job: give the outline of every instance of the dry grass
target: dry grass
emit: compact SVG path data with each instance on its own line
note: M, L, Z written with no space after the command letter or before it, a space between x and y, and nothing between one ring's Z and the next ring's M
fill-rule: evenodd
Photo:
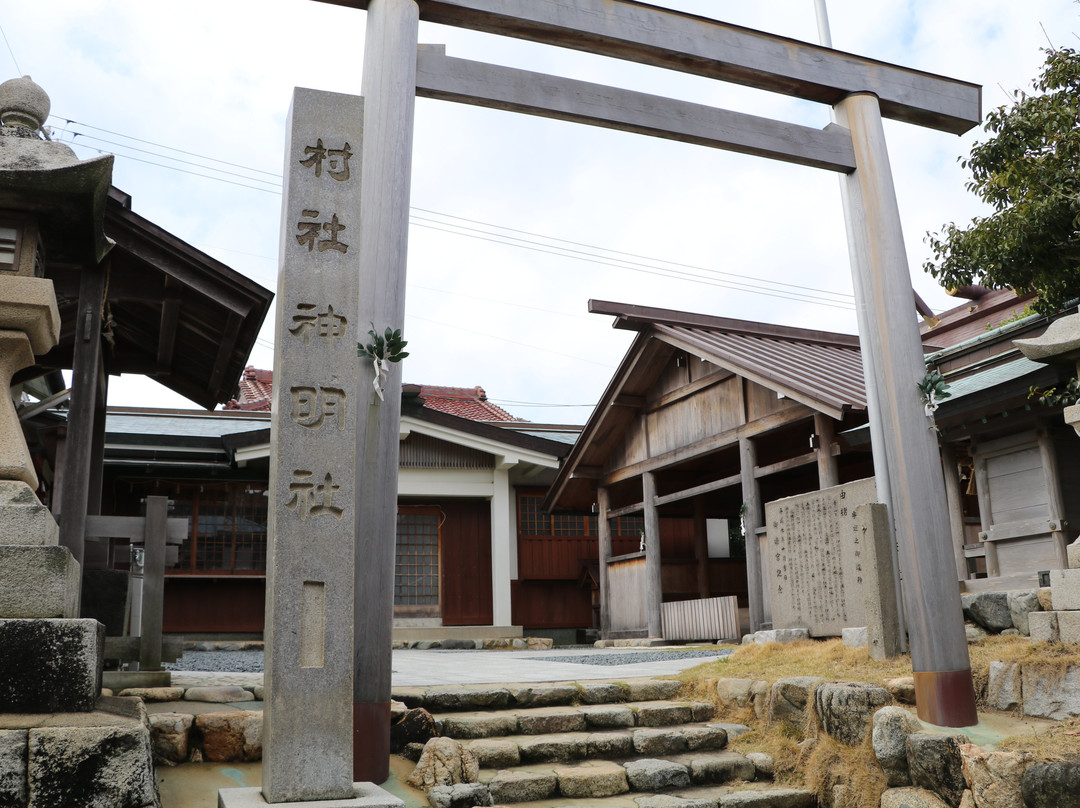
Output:
M1009 737L1003 740L997 745L999 749L1011 751L1026 751L1039 760L1080 762L1080 717L1065 720L1045 729L1029 734Z

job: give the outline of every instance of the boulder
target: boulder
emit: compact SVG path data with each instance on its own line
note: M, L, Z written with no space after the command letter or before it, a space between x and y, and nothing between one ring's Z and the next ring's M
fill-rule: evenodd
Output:
M676 754L687 751L688 747L687 740L679 730L651 729L639 729L634 731L633 738L634 749L636 753L646 756L656 756Z
M148 716L153 752L155 761L165 761L169 763L180 763L186 760L189 753L190 731L194 722L194 715L178 713L155 713Z
M886 679L883 684L895 701L901 704L915 705L915 688L913 675Z
M141 808L158 804L149 731L140 723L132 722L122 726L90 727L59 727L30 729L28 735L27 776L32 805L90 808Z
M960 750L963 777L971 791L973 804L982 808L1025 808L1022 793L1022 780L1025 768L1032 762L1031 755L1021 752L988 751L974 745L962 744Z
M1033 612L1042 610L1037 593L1033 589L1023 591L1015 591L1007 593L1008 604L1013 626L1023 635L1029 635L1029 615Z
M467 745L467 749L474 754L481 768L500 769L518 765L521 761L521 756L518 744L513 741L502 739L479 739L470 741Z
M214 762L231 762L244 761L249 762L261 760L262 754L261 736L263 714L259 712L236 711L238 712L206 713L195 717L194 723L202 734L203 741L202 748L205 759Z
M703 783L721 783L733 780L753 781L756 775L756 767L743 755L732 751L728 751L692 759L689 764L691 780L696 784Z
M178 687L150 687L148 688L126 688L120 691L118 695L121 697L135 697L147 702L164 702L177 701L181 700L185 692L184 688Z
M722 729L727 733L728 740L733 740L753 730L750 727L742 724L715 722L707 726Z
M1080 808L1080 763L1046 762L1030 764L1026 769L1022 778L1022 794L1025 806L1029 808Z
M553 647L553 639L545 637L527 637L525 639L528 650L551 650Z
M201 702L226 704L255 700L254 694L239 686L208 686L206 687L190 687L184 693L184 700Z
M922 726L918 719L911 713L901 707L884 707L873 715L872 744L876 756L886 776L887 785L891 788L906 786L911 784L907 758L907 739L909 735L920 730Z
M690 751L702 749L722 749L727 745L728 734L723 728L713 725L703 727L697 726L686 727L681 730L682 734L686 741L687 747Z
M414 708L405 711L400 720L390 725L390 750L391 754L398 754L408 743L419 743L424 744L437 734L434 718L425 708Z
M773 757L767 753L759 752L751 752L746 754L746 758L755 766L757 780L771 780L775 772L775 765Z
M880 708L890 703L891 697L885 688L876 684L860 682L842 682L838 683L822 683L814 691L815 709L825 732L834 739L849 746L860 746L870 726L871 716Z
M806 676L779 679L772 684L769 701L769 718L776 720L785 720L798 724L804 720L806 706L809 702L814 688L825 680L818 677Z
M759 700L763 701L767 699L769 684L763 680L740 678L723 678L716 681L715 689L716 694L721 704L726 707L733 707L744 708L748 706L755 706Z
M478 781L479 765L475 755L452 738L436 737L427 742L416 767L407 779L408 784L425 791L439 785L451 786L460 783L474 783Z
M906 787L888 789L881 795L880 808L954 808L955 804L951 804L944 801L935 793L921 788Z
M436 786L428 792L428 801L433 808L474 808L474 806L493 806L493 801L490 791L487 786L479 783L461 783L450 786Z
M662 791L672 788L682 788L690 785L690 776L687 767L679 763L664 760L644 758L624 764L629 784L632 790L646 792Z
M981 592L973 594L968 611L975 623L992 633L998 633L1007 628L1013 627L1013 620L1010 608L1008 592Z
M962 735L944 736L921 732L909 734L907 741L907 758L911 781L914 786L935 792L948 806L957 806L966 787L962 771L959 746L968 743L967 737Z
M983 640L988 636L988 632L978 624L969 621L965 626L966 642L973 643Z

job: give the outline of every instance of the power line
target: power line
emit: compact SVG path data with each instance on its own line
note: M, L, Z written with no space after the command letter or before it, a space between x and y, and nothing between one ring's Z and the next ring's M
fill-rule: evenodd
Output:
M13 50L6 36L6 31L5 33L1 24L0 26L0 34L3 38L8 51L16 68L17 73L21 76L23 73L14 54Z

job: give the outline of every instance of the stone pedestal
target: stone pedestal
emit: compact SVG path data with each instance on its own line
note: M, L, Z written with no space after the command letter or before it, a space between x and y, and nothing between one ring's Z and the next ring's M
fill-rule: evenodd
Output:
M86 712L94 709L95 702L101 690L102 651L104 644L104 626L95 620L75 619L0 619L0 711L19 713Z
M353 783L354 796L343 799L290 802L286 804L291 808L404 808L405 803L377 785L366 783ZM273 803L266 802L260 787L223 789L218 791L218 808L265 808Z

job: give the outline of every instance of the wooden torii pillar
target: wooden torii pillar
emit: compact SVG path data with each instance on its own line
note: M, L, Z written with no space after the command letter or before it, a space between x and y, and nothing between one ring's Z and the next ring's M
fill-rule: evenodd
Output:
M936 439L923 414L916 386L925 374L916 322L898 302L911 300L910 279L881 121L883 116L960 135L980 122L980 88L971 84L847 54L827 48L629 0L444 0L420 4L419 19L609 56L786 94L834 106L838 122L820 130L635 92L447 57L443 47L421 47L414 64L404 57L405 38L383 27L384 14L415 11L414 0L323 0L370 11L381 39L374 42L369 29L365 93L370 69L401 98L413 85L418 95L579 122L746 153L837 171L847 177L842 187L857 304L859 308L876 468L888 472L889 510L898 541L920 718L939 725L966 726L976 722L973 686L949 541L950 529ZM407 172L382 200L396 211L409 200ZM394 244L403 244L408 221L395 213ZM761 610L762 590L751 579L751 613ZM407 120L369 106L373 121L386 114L388 124ZM411 143L411 129L398 132L399 144ZM384 281L392 286L404 280L403 270ZM392 165L408 165L402 155Z

